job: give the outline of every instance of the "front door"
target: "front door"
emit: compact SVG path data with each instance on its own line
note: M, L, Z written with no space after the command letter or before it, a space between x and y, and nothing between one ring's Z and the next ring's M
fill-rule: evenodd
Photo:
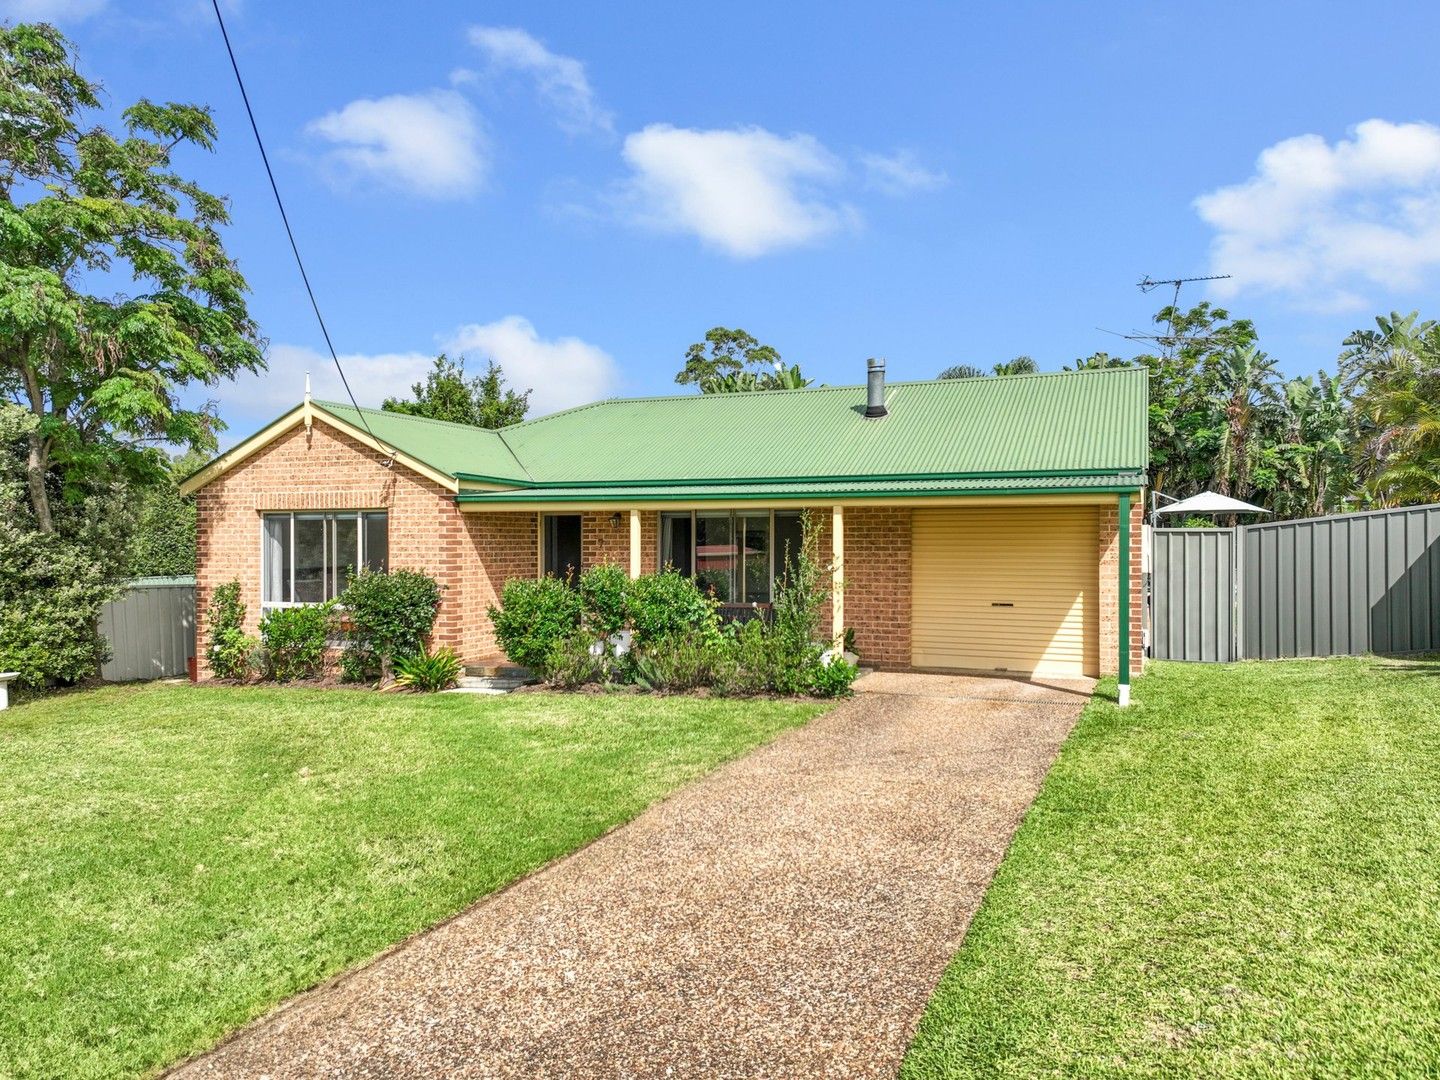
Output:
M543 568L545 575L553 575L573 584L577 582L582 569L581 560L581 515L545 515L543 522L544 555Z

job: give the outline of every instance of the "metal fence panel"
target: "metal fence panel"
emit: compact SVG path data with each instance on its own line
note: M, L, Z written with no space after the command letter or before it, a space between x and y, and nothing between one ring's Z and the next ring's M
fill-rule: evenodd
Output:
M106 681L131 681L183 676L188 672L188 659L196 654L195 614L195 579L191 577L174 578L144 578L131 582L122 596L102 609L99 628L111 647L112 659L102 666L101 675Z
M1440 504L1221 529L1152 529L1151 653L1157 658L1202 661L1440 651Z
M1235 537L1232 529L1153 529L1152 534L1152 653L1162 659L1220 662L1234 660L1233 633L1234 585L1233 573Z
M1373 653L1409 653L1440 650L1440 504L1306 520L1269 523L1240 528L1243 564L1241 592L1244 621L1241 656L1258 659Z

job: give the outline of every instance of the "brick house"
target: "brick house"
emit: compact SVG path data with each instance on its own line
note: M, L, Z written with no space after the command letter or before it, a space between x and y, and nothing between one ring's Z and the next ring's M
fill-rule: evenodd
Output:
M197 597L201 618L216 585L238 578L253 630L263 608L324 600L338 594L353 566L423 568L446 587L433 639L475 662L498 652L488 614L506 580L615 562L635 575L674 565L732 607L769 604L785 555L799 540L800 512L807 510L835 579L826 632L851 627L864 663L887 669L960 670L1066 676L1127 673L1141 664L1141 494L1147 463L1147 382L1140 369L884 384L883 363L873 363L868 386L601 401L493 431L308 399L183 482L198 504Z

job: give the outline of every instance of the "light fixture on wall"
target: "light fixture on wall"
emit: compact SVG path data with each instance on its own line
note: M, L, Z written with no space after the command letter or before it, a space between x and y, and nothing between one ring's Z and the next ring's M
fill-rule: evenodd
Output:
M613 528L618 528L621 522L621 515L617 512L612 514L609 520L610 526Z

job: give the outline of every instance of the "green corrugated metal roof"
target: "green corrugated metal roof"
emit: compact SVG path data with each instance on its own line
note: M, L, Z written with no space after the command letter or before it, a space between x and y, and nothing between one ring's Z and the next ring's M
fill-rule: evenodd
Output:
M915 497L955 495L1105 492L1132 491L1144 485L1144 473L1125 472L1077 476L892 479L858 478L825 481L733 483L684 483L639 485L561 486L494 491L462 491L458 501L478 504L493 503L685 501L766 499L835 498L855 498L897 496Z
M363 430L368 430L379 441L442 472L453 476L463 473L478 473L523 483L527 480L524 470L506 445L504 437L496 431L369 408L359 410L349 405L325 401L312 401L315 407Z
M1147 372L1136 367L1081 372L889 384L886 394L888 417L865 419L865 387L853 386L786 391L606 400L492 431L367 409L363 418L376 438L438 470L465 479L492 479L525 487L560 489L604 488L613 493L639 485L683 491L691 484L762 483L775 495L788 483L832 483L831 490L903 490L885 486L898 481L960 483L955 492L1016 488L1016 479L1085 477L1084 488L1106 489L1117 475L1140 475L1148 467ZM318 401L316 406L355 426L365 426L354 407Z

